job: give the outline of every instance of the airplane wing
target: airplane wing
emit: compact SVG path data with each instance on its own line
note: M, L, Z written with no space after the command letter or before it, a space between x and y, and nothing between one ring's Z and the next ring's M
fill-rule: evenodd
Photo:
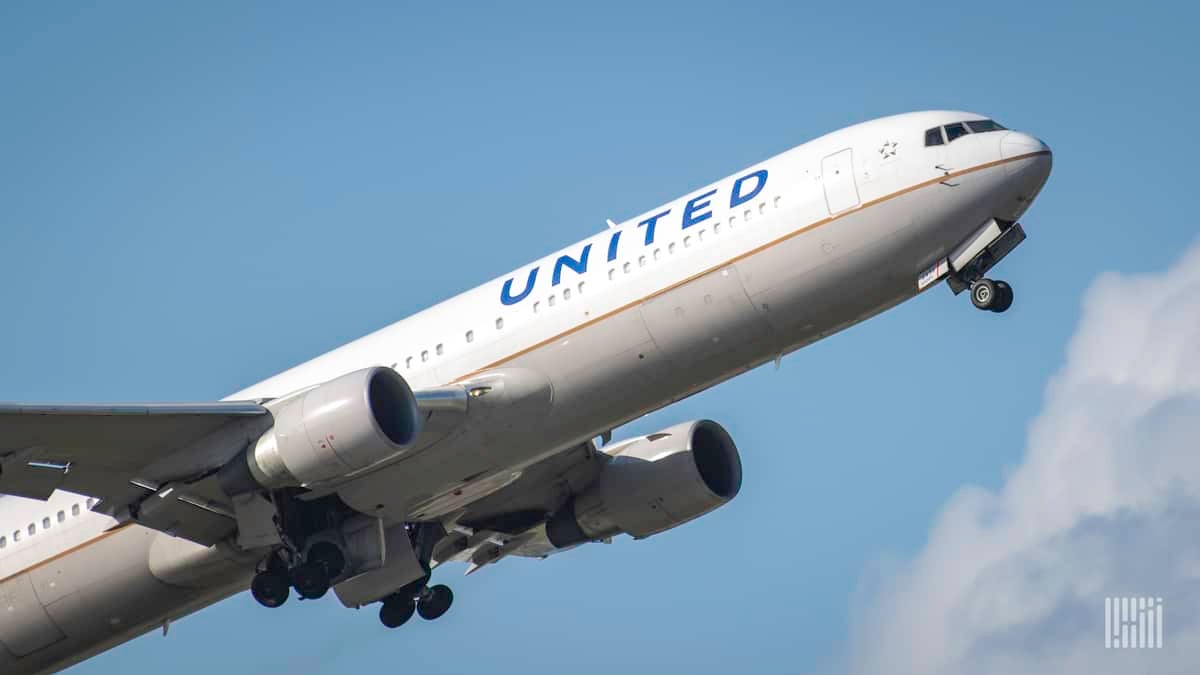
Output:
M0 404L0 493L45 500L58 488L101 499L94 509L124 521L132 521L210 546L234 531L236 524L219 490L206 489L202 482L273 424L269 410L254 402L236 402L119 404Z

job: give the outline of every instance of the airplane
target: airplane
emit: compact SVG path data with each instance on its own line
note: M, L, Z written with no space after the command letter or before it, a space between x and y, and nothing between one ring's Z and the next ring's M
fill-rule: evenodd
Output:
M954 296L966 292L977 309L1001 314L1014 302L1011 285L985 275L1027 236L1018 222L1049 178L1053 154L1043 142L982 115L955 111L925 111L880 118L835 131L683 195L505 275L215 402L93 404L0 404L0 539L0 672L13 675L60 670L247 589L265 608L333 593L346 608L377 607L383 625L397 628L415 616L435 620L450 608L454 595L446 584L431 584L433 572L454 561L475 573L510 556L545 557L626 533L639 540L681 525L730 502L741 490L743 460L730 434L714 420L686 421L648 435L613 441L613 432L622 425L842 330L945 282Z

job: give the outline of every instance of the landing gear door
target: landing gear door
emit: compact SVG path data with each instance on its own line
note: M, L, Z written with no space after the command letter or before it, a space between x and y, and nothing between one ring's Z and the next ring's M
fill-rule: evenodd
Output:
M371 564L374 568L345 580L334 587L334 591L345 607L356 608L382 599L427 574L417 557L408 534L403 525L395 525L380 532L381 540L378 546L379 560ZM362 532L369 538L372 534L369 528Z
M839 213L859 205L860 201L855 179L852 154L852 149L848 148L823 158L822 163L822 178L828 209L831 215Z

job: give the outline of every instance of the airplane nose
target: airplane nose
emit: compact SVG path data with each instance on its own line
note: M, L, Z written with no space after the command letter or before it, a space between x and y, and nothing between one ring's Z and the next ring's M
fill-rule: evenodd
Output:
M1048 146L1038 138L1022 132L1009 132L1001 136L999 143L1001 155L1005 164L1004 172L1015 191L1015 201L1008 219L1017 220L1025 211L1047 181L1053 164L1053 156Z
M1050 148L1038 138L1022 132L1011 131L1000 137L1000 151L1002 159L1042 152L1050 154Z

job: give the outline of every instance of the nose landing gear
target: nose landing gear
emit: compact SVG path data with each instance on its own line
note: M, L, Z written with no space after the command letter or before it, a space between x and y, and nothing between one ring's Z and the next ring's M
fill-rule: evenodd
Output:
M983 310L1001 313L1009 309L1013 301L1013 289L1007 282L982 278L975 281L970 287L971 301L976 308Z

